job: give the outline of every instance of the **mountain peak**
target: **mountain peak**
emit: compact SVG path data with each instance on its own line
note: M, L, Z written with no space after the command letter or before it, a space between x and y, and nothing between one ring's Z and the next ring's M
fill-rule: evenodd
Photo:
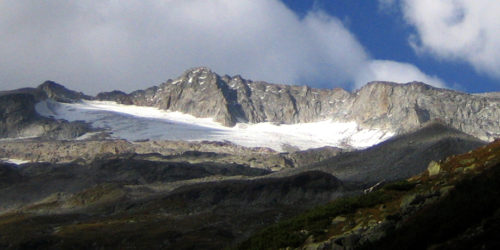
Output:
M422 87L428 89L433 88L437 88L423 82L415 81L404 83L399 83L388 81L372 81L370 82L369 82L360 89L362 89L370 87L375 87L375 86L379 87L383 86L398 87Z
M289 124L331 120L346 122L356 122L361 128L378 129L399 133L411 131L427 122L439 119L448 125L484 140L491 140L499 136L498 122L500 118L500 99L491 94L472 95L452 90L437 88L421 82L411 82L404 84L385 81L373 81L352 93L337 89L318 89L301 86L281 85L243 79L240 75L230 76L220 76L207 67L194 67L184 72L184 74L174 80L169 80L159 86L137 91L127 94L120 92L103 93L96 98L100 100L114 100L121 103L155 107L166 110L182 112L202 118L211 118L226 126L233 126L240 122L256 123L265 122ZM50 98L64 102L72 102L82 99L93 99L84 94L66 89L65 87L52 81L46 81L37 88Z
M48 88L67 89L64 86L51 80L46 80L46 81L39 85L38 88L41 89Z
M92 99L92 97L86 95L80 92L78 92L68 89L62 85L53 81L45 81L45 82L39 85L37 89L41 90L46 93L47 97L62 102L73 102L77 100L86 99Z
M199 66L201 67L196 67L186 70L183 75L184 76L198 75L205 74L213 74L213 72L210 68L203 66Z

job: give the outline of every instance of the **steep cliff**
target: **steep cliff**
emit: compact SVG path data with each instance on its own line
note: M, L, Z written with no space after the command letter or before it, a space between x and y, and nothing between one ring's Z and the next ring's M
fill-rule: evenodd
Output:
M98 100L114 100L121 103L157 107L162 109L183 112L199 117L211 117L227 126L233 126L238 122L258 123L262 122L285 123L300 123L331 119L338 121L356 121L361 127L382 129L399 133L409 132L432 120L439 120L452 127L463 131L484 140L492 140L500 135L500 99L491 94L474 95L450 90L437 88L418 82L399 84L388 82L371 82L360 89L350 93L342 89L317 89L304 86L297 86L274 84L246 80L239 76L220 76L205 67L188 70L180 77L174 80L169 80L159 86L133 92L127 96L121 93L98 94Z

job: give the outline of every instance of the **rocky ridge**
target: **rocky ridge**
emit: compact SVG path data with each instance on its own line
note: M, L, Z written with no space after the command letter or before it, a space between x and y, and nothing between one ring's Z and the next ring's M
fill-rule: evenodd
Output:
M155 141L129 142L125 140L34 140L24 140L13 140L0 142L0 159L7 156L12 159L16 159L28 162L68 163L73 161L90 162L97 158L110 157L121 157L126 156L141 159L146 159L160 161L197 163L214 162L225 164L240 164L255 168L261 168L276 171L288 168L298 168L314 162L326 159L345 151L338 148L326 147L288 153L281 153L265 148L248 148L225 142L194 142L172 141Z
M202 67L189 70L175 80L169 80L161 85L127 94L118 91L98 94L97 100L111 100L126 104L157 107L161 109L184 112L199 117L211 117L227 126L232 126L239 122L257 123L262 122L285 123L300 123L331 119L338 121L355 121L362 127L382 129L399 133L409 132L432 120L440 120L448 125L484 140L492 140L500 135L500 100L493 95L473 95L445 89L441 89L417 82L402 84L387 82L372 82L352 93L339 89L319 89L302 86L282 85L244 79L240 76L220 76L207 68Z
M21 101L25 102L23 109L27 113L16 118L10 118L28 125L29 120L23 121L24 117L36 117L36 114L29 113L33 103L49 98L62 102L73 102L81 100L109 100L124 104L155 107L166 110L178 111L200 117L209 117L227 126L234 126L237 122L248 123L273 122L289 124L311 122L330 119L345 122L355 121L360 127L379 129L400 134L412 131L430 121L439 120L452 127L484 140L490 141L500 136L500 100L497 93L470 94L432 87L423 83L415 82L400 84L388 82L372 82L351 93L342 89L319 89L302 86L283 85L247 80L239 76L221 76L204 67L190 69L178 78L144 90L135 91L129 94L119 91L106 92L100 93L95 97L67 89L63 86L50 81L45 82L35 89L24 89L13 91L1 92L2 99L21 100L14 95L25 95ZM7 120L8 111L2 111L3 121L0 125L1 136L6 138L22 132L5 132L13 130L17 123ZM29 132L28 134L43 134L44 132Z
M63 90L62 93L72 93L60 85L50 82L46 82L38 88L28 88L10 91L6 91L0 92L0 138L37 137L43 137L53 139L63 139L74 138L92 130L89 125L82 122L71 122L43 117L36 112L35 107L36 103L51 97L61 101L62 99L57 97L53 89ZM70 95L71 98L76 98L76 95ZM79 99L70 99L75 101Z
M266 178L267 171L234 164L224 164L210 163L196 164L143 160L123 157L116 159L111 158L97 159L89 164L72 163L62 164L34 163L18 167L0 163L0 249L34 248L39 249L68 248L80 249L97 248L122 248L221 249L245 238L252 232L265 225L340 196L349 191L337 178L325 173L313 171L283 178Z

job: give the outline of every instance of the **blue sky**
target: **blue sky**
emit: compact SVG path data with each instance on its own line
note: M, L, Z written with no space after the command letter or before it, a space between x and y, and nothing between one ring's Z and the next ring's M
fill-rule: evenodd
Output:
M436 86L470 92L500 91L500 23L500 2L487 0L380 0L374 1L322 0L309 1L303 0L184 0L180 1L139 0L117 1L106 0L68 1L59 0L33 1L0 0L0 90L37 85L46 80L54 80L70 88L91 94L116 89L131 91L159 84L170 78L176 78L189 68L206 65L219 74L240 75L248 79L325 88L341 87L350 90L354 90L373 80L393 81L403 83L416 80Z
M476 72L473 67L462 61L444 61L428 55L423 55L419 56L408 43L408 37L415 32L415 28L408 24L404 19L400 10L396 4L389 9L385 9L376 1L319 0L315 1L287 0L282 1L298 15L303 17L310 11L314 9L319 9L333 16L338 17L357 38L359 41L374 58L386 60L392 60L412 63L424 72L431 75L435 75L444 80L450 87L461 91L472 92L479 92L500 91L500 79Z

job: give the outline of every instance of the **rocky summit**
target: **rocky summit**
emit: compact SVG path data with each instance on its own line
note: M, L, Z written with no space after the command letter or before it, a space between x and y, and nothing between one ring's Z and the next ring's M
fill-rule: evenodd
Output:
M118 90L100 93L94 97L70 90L59 84L49 81L45 82L35 89L22 89L14 91L5 91L1 93L3 102L13 102L23 99L23 106L18 106L15 112L6 110L2 114L0 126L1 136L6 137L15 134L24 134L14 131L13 120L23 120L23 114L29 114L30 119L38 115L30 113L37 102L47 99L68 103L77 102L81 100L99 100L114 101L121 104L156 107L164 110L177 111L203 118L211 118L226 126L233 126L238 123L254 123L269 122L277 124L294 124L330 120L342 122L356 122L360 128L373 129L399 134L410 132L431 121L439 121L447 125L483 140L490 141L500 136L500 100L497 93L469 94L446 89L437 88L418 82L402 84L387 82L371 82L352 93L342 89L319 89L302 86L282 85L244 79L240 76L221 76L204 67L190 69L178 78L144 90L139 90L128 94ZM2 107L13 109L13 105L6 103ZM39 135L43 132L31 132L26 134Z
M268 122L289 124L310 122L328 119L340 121L356 121L361 127L382 129L399 133L409 132L430 121L439 120L452 127L482 139L490 141L500 136L500 100L492 94L475 95L444 89L437 88L418 82L403 84L387 82L372 82L351 93L342 89L318 89L305 86L297 86L274 84L258 81L245 80L240 76L221 76L204 67L189 70L175 80L169 80L159 86L126 94L118 91L97 94L99 100L111 100L126 104L157 107L161 109L184 112L199 117L210 117L227 126L233 126L238 122L251 123Z

